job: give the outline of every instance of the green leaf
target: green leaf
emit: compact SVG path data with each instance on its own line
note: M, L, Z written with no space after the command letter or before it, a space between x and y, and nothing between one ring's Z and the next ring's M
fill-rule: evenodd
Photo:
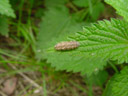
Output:
M2 16L0 16L0 34L6 36L7 36L9 31L8 26L7 18Z
M89 4L88 0L73 0L73 3L78 6L81 7L88 7L89 5Z
M16 17L14 13L14 10L12 9L10 3L9 5L9 0L0 0L0 14L2 15L11 16L9 17L14 17L15 18Z
M84 57L84 54L80 54L77 52L73 52L77 50L78 49L74 50L67 52L68 51L62 52L58 52L54 50L56 49L50 49L46 52L48 53L44 53L45 58L47 58L47 62L52 64L50 65L56 68L56 70L66 70L68 72L72 71L73 72L81 72L82 75L87 74L87 75L91 75L93 72L97 72L100 70L98 69L103 69L103 66L106 65L106 62L99 59L101 58L93 58L93 59L86 56L86 54ZM52 42L51 44L53 45L54 44L55 46L55 43ZM66 39L63 41L67 41Z
M101 88L106 81L108 77L108 75L107 71L102 70L104 71L100 71L97 73L93 73L91 76L87 77L87 79L85 81L87 80L88 83L92 85L94 85L101 86Z
M68 11L66 11L65 7L63 8L62 6L62 11L60 7L58 9L58 7L56 8L51 8L47 13L43 19L43 21L40 25L40 33L38 35L38 43L37 41L38 51L37 56L39 60L39 57L44 58L48 58L48 62L52 61L52 66L57 67L55 68L59 70L63 70L63 65L64 67L64 69L68 71L80 72L82 69L82 71L84 75L86 71L89 75L90 73L91 72L99 70L95 68L97 68L97 66L103 65L101 64L105 65L105 64L101 62L102 63L97 64L97 59L94 59L95 64L94 62L93 64L97 65L93 68L91 63L90 66L84 67L85 66L84 63L86 60L84 60L85 56L83 55L79 57L78 56L72 56L74 55L66 52L63 52L61 56L60 57L61 52L57 52L54 49L52 50L56 52L54 54L54 52L50 53L46 53L46 51L44 51L44 49L52 46L54 47L55 44L61 41L66 40L67 40L67 35L64 34L66 34L75 33L80 30L82 25L81 24L77 24L71 17L68 13ZM88 62L92 62L92 60L89 61L85 63L88 64ZM65 63L66 65L68 64L67 68L65 68ZM66 60L65 62L61 62L64 60ZM99 67L102 68L103 66ZM73 54L75 55L77 53ZM58 67L55 66L57 66L58 63ZM91 71L90 69L91 67ZM59 63L60 62L62 63Z
M108 81L105 89L102 95L103 96L114 96L112 92L112 90L113 84L112 86L114 79L114 77L112 77L111 80Z
M123 16L126 21L128 21L128 0L106 0L104 1L114 7L119 15Z
M85 73L89 75L96 71L103 69L106 64L107 61L110 60L117 60L119 64L120 63L128 62L128 29L128 23L124 21L120 20L113 19L110 21L106 20L102 21L99 21L98 24L93 24L90 26L85 27L83 32L77 32L75 36L68 36L71 38L60 39L60 41L58 37L53 43L51 40L50 44L49 42L50 48L46 51L45 56L48 60L49 63L52 63L52 66L56 67L59 70L64 70L76 72L81 72L82 74L86 74ZM62 51L56 51L54 48L55 44L58 43L62 41L69 41L76 41L80 43L80 46L76 49L69 51L60 52Z
M128 23L124 21L120 20L112 19L111 22L106 20L102 21L99 21L98 24L92 24L91 27L86 27L84 28L84 32L78 32L75 37L72 37L72 39L79 42L80 44L80 46L78 50L80 52L85 53L85 55L92 54L97 57L98 56L99 56L100 54L101 58L115 60L117 60L119 64L120 63L128 62L128 30L127 31L128 26L127 25Z
M104 4L100 2L96 3L93 7L93 11L91 15L92 19L95 21L99 18L100 14L104 11Z
M121 72L120 74L116 74L109 82L106 89L105 90L104 94L102 95L105 96L128 96L128 67L125 67Z

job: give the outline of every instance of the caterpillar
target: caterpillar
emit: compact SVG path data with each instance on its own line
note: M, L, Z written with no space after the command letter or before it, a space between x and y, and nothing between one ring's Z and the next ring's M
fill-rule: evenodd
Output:
M80 42L72 41L64 41L66 42L61 42L57 44L56 44L54 48L57 50L63 51L66 50L70 50L78 48L80 44L78 43Z

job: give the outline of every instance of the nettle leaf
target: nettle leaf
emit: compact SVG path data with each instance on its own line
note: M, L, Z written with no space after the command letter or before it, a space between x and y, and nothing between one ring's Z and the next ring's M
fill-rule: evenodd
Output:
M11 16L9 17L14 17L15 18L16 17L14 13L14 10L12 9L10 3L9 5L9 0L0 0L0 14L2 15Z
M85 27L83 32L78 32L76 36L77 37L72 37L72 38L80 43L80 46L78 51L87 54L92 54L96 55L96 58L99 54L102 58L106 59L117 60L119 64L120 63L128 62L128 30L127 31L128 26L127 25L128 23L122 20L111 19L111 22L107 20L97 22L99 23L97 24L92 24L91 27Z
M108 63L105 63L109 60L117 60L118 62L119 63L128 62L128 31L127 33L128 25L127 21L126 23L125 21L112 19L111 21L106 20L102 21L99 21L98 24L92 24L91 26L87 27L85 27L83 32L77 32L75 36L69 36L69 38L61 39L57 39L56 43L51 41L49 44L50 44L50 47L46 52L44 56L47 58L49 63L51 63L51 65L55 67L59 70L64 70L76 72L81 72L82 74L86 74L85 73L89 75L96 71L103 69L106 64ZM65 41L76 41L80 43L80 46L76 49L69 51L63 51L65 52L57 51L54 48L54 47L57 42Z
M104 1L114 7L117 11L118 14L124 17L124 19L128 21L128 5L127 7L128 3L128 0L106 0Z
M128 96L128 89L127 91L128 87L128 67L125 67L121 72L120 74L117 74L111 79L107 85L107 86L104 92L103 96Z
M0 16L0 34L6 36L7 36L9 31L8 26L7 18L2 16Z
M50 65L56 68L56 70L66 70L68 72L72 71L73 72L81 72L82 75L87 74L87 75L91 75L93 72L97 72L100 70L98 69L103 69L103 66L106 65L106 62L105 62L101 60L99 59L101 58L90 58L86 56L84 56L84 54L77 55L79 54L79 53L72 51L68 52L64 51L66 52L57 52L52 50L56 50L55 49L51 49L50 51L50 49L46 52L48 53L43 53L46 55L43 55L47 58L47 62L52 64Z

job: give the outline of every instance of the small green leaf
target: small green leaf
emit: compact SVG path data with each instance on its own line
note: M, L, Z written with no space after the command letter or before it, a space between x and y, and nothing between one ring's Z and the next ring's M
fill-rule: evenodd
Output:
M0 16L0 34L6 36L7 36L9 31L8 26L7 18L2 16Z
M91 16L93 20L94 21L95 21L99 18L100 14L104 11L104 4L100 2L96 3L93 7L93 11L91 15Z
M114 7L119 15L123 16L126 21L128 21L128 0L106 0L104 1Z
M108 77L108 75L107 71L102 70L104 71L100 71L97 73L93 73L92 75L87 78L88 82L92 85L103 86L103 85L106 81Z
M116 74L109 82L104 92L103 96L128 96L128 67L125 67L121 72L120 74Z
M113 88L112 82L113 84L114 77L112 77L111 80L108 81L105 89L102 95L103 96L114 96L112 92L112 86Z
M11 16L9 17L14 17L15 18L16 17L14 13L14 10L12 9L10 3L9 5L9 0L0 0L0 14L2 15Z
M73 3L78 6L81 7L88 7L89 5L88 0L73 0Z

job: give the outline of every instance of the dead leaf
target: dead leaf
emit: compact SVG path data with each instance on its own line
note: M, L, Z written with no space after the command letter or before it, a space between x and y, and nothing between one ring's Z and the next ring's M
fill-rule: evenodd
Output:
M10 95L14 92L16 88L17 78L15 77L8 79L4 82L3 86L4 84L3 91L4 92L8 95Z

